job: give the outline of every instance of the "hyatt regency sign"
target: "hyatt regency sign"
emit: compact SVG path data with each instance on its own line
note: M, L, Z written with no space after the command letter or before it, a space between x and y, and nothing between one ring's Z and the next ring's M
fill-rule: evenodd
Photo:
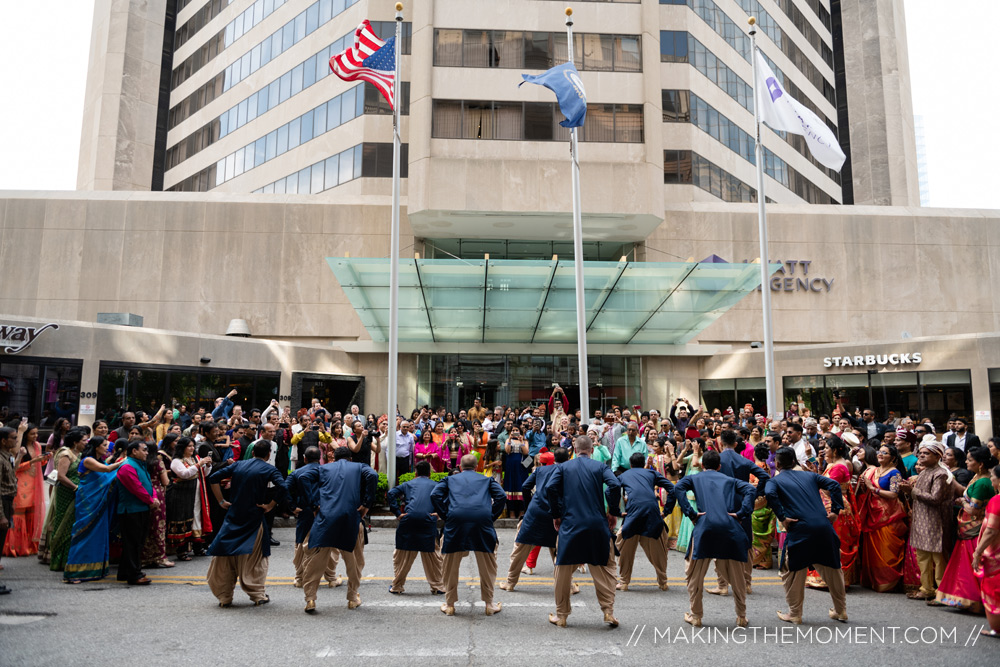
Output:
M915 364L920 364L922 360L922 352L912 352L908 353L901 353L826 357L823 361L824 367L856 367Z
M17 354L29 346L43 332L49 329L57 330L59 328L57 324L51 323L36 327L11 325L0 323L0 350L4 354Z

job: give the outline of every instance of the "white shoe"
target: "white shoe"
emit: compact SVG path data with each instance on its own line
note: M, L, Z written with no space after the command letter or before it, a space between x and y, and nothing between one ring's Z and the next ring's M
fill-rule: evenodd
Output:
M534 568L531 568L526 565L524 567L523 565L521 572L528 575L533 575L534 573Z

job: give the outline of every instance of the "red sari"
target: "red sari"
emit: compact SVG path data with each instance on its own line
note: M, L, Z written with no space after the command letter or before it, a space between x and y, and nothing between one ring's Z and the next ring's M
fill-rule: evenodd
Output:
M981 559L980 569L973 571L980 583L983 607L989 615L1000 615L1000 545L994 545L986 549ZM987 503L986 514L981 530L985 531L986 527L996 530L1000 530L1000 495L996 495Z
M16 471L17 483L17 491L13 503L14 511L2 556L16 557L37 554L45 517L45 498L43 465L41 461L32 462L26 461L18 466ZM27 458L36 458L42 454L42 445L37 441L28 448Z
M866 485L859 484L856 499L861 537L861 558L864 565L860 574L861 584L878 592L890 592L897 589L903 576L903 566L908 534L908 517L904 506L898 497L891 500L879 497L875 492L869 492ZM872 467L861 474L882 490L896 492L901 477L895 469L878 479L878 468Z
M990 477L982 477L969 484L963 496L964 501L958 516L957 541L946 568L936 595L936 600L946 605L975 613L982 613L983 607L980 583L972 568L972 561L984 520L985 509L994 493Z
M860 578L859 546L861 535L856 509L857 503L851 484L851 472L847 463L841 462L827 468L823 475L839 483L841 487L844 505L844 509L837 517L832 525L840 540L840 556L845 586L849 586L858 582ZM826 588L826 583L817 571L810 569L807 575L806 585L813 588ZM830 499L827 492L821 490L821 495L826 511L830 511Z

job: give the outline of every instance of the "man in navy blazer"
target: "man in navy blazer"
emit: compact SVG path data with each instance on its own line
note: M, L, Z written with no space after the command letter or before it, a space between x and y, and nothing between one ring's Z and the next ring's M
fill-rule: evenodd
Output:
M270 551L270 535L264 515L285 497L285 488L280 474L268 461L270 454L269 444L254 445L252 459L235 463L211 474L207 480L216 499L222 508L228 510L224 520L208 550L213 557L207 573L207 583L219 602L219 607L229 607L232 603L234 589L238 578L242 588L256 605L266 604L270 600L265 591ZM223 499L220 484L223 479L231 479L229 501ZM274 485L275 497L268 500L268 484Z
M620 623L614 616L615 581L615 562L612 529L619 514L621 484L606 464L592 459L593 444L588 436L579 436L574 443L577 457L560 465L551 473L546 492L548 502L558 534L556 564L554 569L556 613L549 615L549 622L560 627L566 627L571 608L570 599L573 572L582 564L587 564L604 617L604 622L615 628Z
M665 591L669 588L666 574L669 531L665 530L663 518L672 512L676 501L673 496L674 485L655 470L644 468L646 456L636 451L629 459L630 468L619 476L626 498L624 519L616 543L619 553L619 581L616 589L626 591L630 582L637 546L641 546L648 559L655 569L659 589ZM668 494L668 500L661 515L656 494L656 487L664 488Z
M309 537L304 562L303 582L306 604L305 613L316 613L315 603L318 586L329 563L332 550L339 549L348 577L347 601L349 609L355 609L362 604L358 591L364 563L365 532L361 519L373 504L378 476L367 464L351 462L351 452L346 446L335 450L334 461L319 467L302 478L305 483L313 485L311 504L316 515Z
M539 464L523 484L522 491L526 498L531 493L527 510L519 523L513 550L510 557L510 564L506 581L500 583L499 587L506 591L513 591L519 580L519 576L534 546L549 547L554 562L557 536L547 497L548 483L555 468L554 464L562 464L569 460L569 453L567 449L560 447L553 452L539 454ZM574 594L579 592L579 587L573 583Z
M445 522L442 550L446 599L440 610L448 616L453 616L458 598L458 577L462 559L471 551L475 552L480 580L481 598L485 604L487 617L500 612L502 605L493 603L494 584L497 570L496 551L498 540L493 523L503 511L507 495L495 479L477 473L478 458L471 453L461 457L461 472L443 479L431 492L431 501L436 512Z
M431 469L429 461L419 461L416 466L414 479L389 490L387 496L389 508L399 520L395 536L395 548L393 552L394 578L388 592L395 594L403 593L407 576L417 555L421 556L424 573L434 595L444 594L445 589L442 577L442 557L437 528L437 517L430 495L437 485L430 477Z
M288 492L290 503L290 512L296 516L295 548L293 558L293 566L295 570L294 587L303 588L304 557L307 541L315 516L311 502L317 477L316 473L308 472L319 467L320 451L317 446L307 447L303 455L304 465L298 468L285 479L285 486ZM324 574L330 588L342 585L342 578L335 573L339 560L339 551L333 548L328 566Z
M720 472L726 475L748 483L752 474L757 480L757 497L763 497L765 493L765 486L770 477L769 473L736 451L737 439L736 433L733 429L723 430L719 440L723 447L720 453ZM718 583L716 588L706 590L711 594L724 596L728 594L729 583L725 576L717 566L716 571ZM752 590L751 584L752 578L752 558L748 557L744 565L743 570L747 594L751 594ZM750 542L752 541L751 515L747 515L741 522Z
M778 612L779 620L801 625L807 569L813 565L827 584L834 606L829 612L829 618L842 622L848 621L844 578L840 557L840 540L831 524L844 507L841 485L833 479L810 472L795 469L797 460L793 449L785 447L776 452L776 464L780 473L767 483L766 492L769 505L787 531L779 568L789 609L788 613ZM820 489L825 490L830 497L830 512L825 508L820 495Z
M745 598L746 594L742 563L747 560L750 541L741 525L744 518L753 511L756 489L748 483L719 473L720 455L714 451L708 451L702 456L703 473L685 477L675 485L674 494L683 514L695 523L686 558L686 575L691 611L684 614L684 621L698 628L702 623L704 578L711 560L716 558L719 571L730 581L734 596L738 627L747 627ZM686 494L692 491L699 511L692 509Z

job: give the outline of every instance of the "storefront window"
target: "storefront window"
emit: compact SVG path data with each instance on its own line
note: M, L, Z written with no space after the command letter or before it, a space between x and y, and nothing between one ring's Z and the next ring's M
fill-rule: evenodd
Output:
M754 414L764 414L766 411L766 382L765 378L738 378L736 381L736 402L731 406L737 415L740 408L748 404L754 405ZM723 405L718 407L724 409Z
M67 362L55 363L23 358L15 362L0 363L0 419L4 424L15 416L26 417L43 431L51 427L58 418L67 417L75 424L79 403L80 379L81 367L79 363Z
M870 382L871 402L866 407L872 408L876 416L880 421L886 419L890 412L896 417L921 414L920 397L920 391L917 381L917 372L900 372L898 373L870 373Z
M736 383L735 379L723 379L717 380L700 380L700 392L702 404L710 411L717 408L721 410L730 405L736 402Z
M481 398L484 406L519 406L549 399L555 382L562 386L570 403L570 412L579 407L579 375L575 357L544 355L419 355L418 360L418 401L419 405L443 406L452 411L471 407L475 398ZM631 407L640 404L641 367L638 357L590 356L588 367L590 390L589 402L591 411L598 409L606 410L612 406Z
M993 434L1000 437L1000 369L989 369L988 373L990 390L990 401L993 424Z
M919 372L923 403L919 412L922 417L929 417L939 433L945 431L948 418L953 414L967 418L971 427L974 416L970 373L968 370Z

